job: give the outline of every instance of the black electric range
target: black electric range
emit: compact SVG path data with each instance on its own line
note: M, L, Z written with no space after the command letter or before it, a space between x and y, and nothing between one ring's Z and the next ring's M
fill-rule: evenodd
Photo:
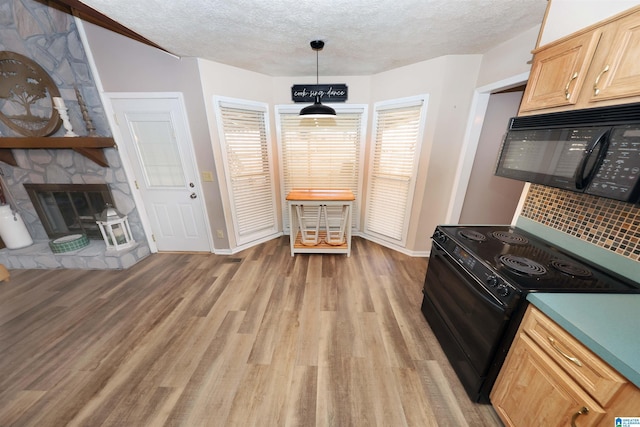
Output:
M464 250L473 258L479 261L495 274L502 278L520 292L594 292L617 293L640 293L640 285L616 276L597 267L520 229L508 226L438 226L434 235L435 240L455 253L455 246L459 247L458 251Z
M506 225L488 226L445 225L437 227L432 237L433 243L424 286L423 313L469 395L474 401L487 402L490 391L526 309L526 295L531 292L563 292L640 293L640 284L618 276L550 244L523 230Z

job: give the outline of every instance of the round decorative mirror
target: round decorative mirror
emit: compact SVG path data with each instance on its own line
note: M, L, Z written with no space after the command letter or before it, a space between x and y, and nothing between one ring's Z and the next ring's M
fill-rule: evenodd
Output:
M22 136L47 136L55 132L59 127L61 123L58 111L54 108L53 97L60 97L59 92L55 84L47 72L31 59L16 53L3 50L0 54L0 121L16 133Z

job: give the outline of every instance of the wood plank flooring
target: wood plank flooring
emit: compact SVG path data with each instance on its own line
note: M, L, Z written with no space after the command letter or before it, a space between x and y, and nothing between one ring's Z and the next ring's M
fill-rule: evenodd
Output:
M42 270L11 270L11 282L0 282L0 426L490 426L502 425L491 407L470 402L420 312L421 290L428 260L407 256L362 239L353 238L352 256L305 254L290 257L288 237L282 237L229 257L206 254L155 254L125 271Z

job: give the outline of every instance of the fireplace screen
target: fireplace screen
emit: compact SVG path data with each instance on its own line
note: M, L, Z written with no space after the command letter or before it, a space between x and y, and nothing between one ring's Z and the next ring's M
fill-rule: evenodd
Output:
M96 222L98 215L104 210L106 203L114 204L111 193L107 184L23 184L42 223L49 238L56 238L71 234L86 234L89 239L103 240Z

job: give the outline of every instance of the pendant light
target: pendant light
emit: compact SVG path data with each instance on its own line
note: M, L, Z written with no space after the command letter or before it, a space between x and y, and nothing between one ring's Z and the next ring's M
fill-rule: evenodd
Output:
M314 104L313 104L302 109L298 115L311 118L321 118L329 116L335 116L336 114L334 109L321 103L320 99L320 95L316 94ZM319 85L318 59L319 51L323 49L325 43L321 40L314 40L310 42L312 50L316 51L316 84Z

